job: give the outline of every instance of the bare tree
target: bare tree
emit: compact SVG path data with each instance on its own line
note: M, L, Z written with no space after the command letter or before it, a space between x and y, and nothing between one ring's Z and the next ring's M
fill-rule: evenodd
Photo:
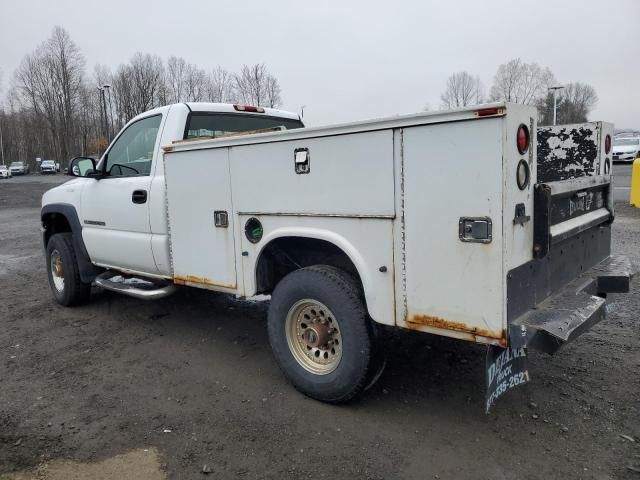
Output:
M452 74L447 80L446 90L440 96L443 106L449 108L463 107L469 105L482 103L483 99L483 87L479 77L473 76L465 71Z
M31 54L27 55L16 72L15 81L23 106L29 108L41 118L45 119L52 144L52 149L57 158L67 158L72 150L75 116L79 106L79 100L83 83L84 65L84 58L66 31L60 26L54 28L51 37Z
M106 66L96 65L91 76L86 77L84 57L63 27L56 27L49 38L25 57L13 77L12 87L0 99L0 119L6 158L30 161L37 157L58 159L63 162L78 154L101 154L107 146L109 133L114 133L133 117L152 108L174 102L193 101L241 102L256 105L276 107L281 103L281 88L276 78L269 73L265 65L243 66L238 74L231 73L218 65L209 75L205 70L178 57L171 57L166 64L157 56L139 53L113 71ZM100 89L106 84L111 85L104 102Z
M234 83L233 75L231 74L225 69L218 65L211 72L209 76L207 98L209 101L222 103L227 102L231 103L237 101L235 98Z
M129 64L120 65L113 78L113 88L119 124L123 124L138 114L150 109L161 105L164 98L164 67L162 61L159 57L148 54L136 53Z
M166 84L168 92L168 99L169 103L176 103L183 101L183 97L185 86L185 75L187 67L186 60L173 56L167 60L166 79Z
M521 59L517 58L499 66L493 81L490 96L492 100L499 101L506 101L530 105L534 105L542 98L546 96L548 87L555 83L555 78L549 68L544 68L535 63L528 64L521 61Z
M256 64L252 66L243 65L239 74L234 74L234 85L237 99L243 103L259 106L277 107L281 102L280 87L277 81L268 71L264 64Z
M162 60L157 56L148 54L136 53L130 63L131 77L133 82L131 86L134 94L134 103L137 108L137 113L141 113L154 107L159 106L159 93L162 87L164 70Z
M208 87L208 79L205 71L192 64L188 64L185 73L185 88L184 101L195 102L202 101L206 98Z
M281 103L281 88L276 78L269 74L266 81L267 102L266 103L268 107L273 108L277 108Z
M579 82L573 82L566 85L562 92L562 114L565 123L571 123L586 122L590 111L597 105L598 97L594 88L590 85Z
M572 82L565 85L558 96L557 101L557 122L561 124L576 123L580 123L588 121L588 117L590 112L596 105L598 98L594 88L589 85L579 82ZM553 121L553 114L554 102L552 92L537 103L538 115L538 120L540 125L550 125Z

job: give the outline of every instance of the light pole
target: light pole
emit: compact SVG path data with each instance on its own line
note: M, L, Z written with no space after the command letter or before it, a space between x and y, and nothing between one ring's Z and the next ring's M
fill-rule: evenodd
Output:
M564 86L558 85L560 86L556 86L550 87L547 89L553 91L554 106L553 113L553 125L557 125L557 91L565 88Z
M109 109L109 128L107 129L108 133L108 141L110 142L112 138L113 129L114 129L112 109L112 104L110 91L111 85L109 84L104 84L102 88L107 91L108 95ZM106 108L106 103L105 106Z
M101 121L101 126L103 130L104 135L107 125L106 113L105 102L104 91L103 87L99 86L96 87L99 92L100 111ZM108 131L105 136L108 137Z
M107 143L109 140L109 121L107 117L107 101L104 96L104 85L102 88L99 84L96 88L97 88L100 93L100 118L104 117L104 131L106 139L107 137Z
M2 165L5 165L4 153L3 144L2 127L2 123L0 120L0 153L2 161ZM3 112L3 116L4 118L4 114Z

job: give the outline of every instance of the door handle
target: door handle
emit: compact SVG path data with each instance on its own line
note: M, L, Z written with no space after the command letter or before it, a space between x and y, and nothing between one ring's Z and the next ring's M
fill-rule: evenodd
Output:
M132 194L132 202L135 204L142 204L146 203L147 199L147 191L145 190L134 190Z

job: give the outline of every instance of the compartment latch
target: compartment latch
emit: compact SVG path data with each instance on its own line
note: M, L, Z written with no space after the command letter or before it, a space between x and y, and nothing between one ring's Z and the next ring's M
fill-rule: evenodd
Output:
M488 217L460 217L459 224L459 239L464 242L489 243L492 241L492 220Z

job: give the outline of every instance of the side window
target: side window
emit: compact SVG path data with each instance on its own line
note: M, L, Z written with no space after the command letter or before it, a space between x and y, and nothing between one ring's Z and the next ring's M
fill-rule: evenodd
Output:
M119 177L126 176L145 176L150 174L153 153L162 117L161 114L142 119L130 125L120 136L108 152L104 170L107 175Z

